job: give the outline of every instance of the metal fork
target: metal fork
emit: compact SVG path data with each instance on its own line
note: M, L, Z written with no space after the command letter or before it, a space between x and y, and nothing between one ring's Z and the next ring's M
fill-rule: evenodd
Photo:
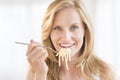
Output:
M59 52L55 50L50 47L45 46L41 46L41 45L39 46L47 49L49 49L55 53L57 53ZM28 43L18 42L14 42L17 44L30 45Z

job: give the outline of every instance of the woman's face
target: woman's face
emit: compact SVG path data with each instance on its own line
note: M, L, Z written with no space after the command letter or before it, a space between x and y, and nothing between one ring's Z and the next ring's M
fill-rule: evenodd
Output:
M81 19L77 11L73 8L66 8L64 9L63 9L56 13L53 24L51 33L50 34L51 40L53 44L53 45L57 51L60 51L61 48L70 48L72 50L71 57L78 57L80 54L80 50L83 44L84 32L84 27L83 27Z

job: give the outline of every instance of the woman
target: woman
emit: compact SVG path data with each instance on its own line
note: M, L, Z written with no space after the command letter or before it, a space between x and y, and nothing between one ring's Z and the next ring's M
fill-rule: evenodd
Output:
M42 44L31 40L30 44L28 48L27 55L28 62L30 63L31 67L29 71L28 72L27 80L114 80L113 77L111 70L107 64L99 58L93 54L93 43L92 26L90 20L82 2L78 0L56 0L52 3L51 3L47 10L46 14L45 14L42 26ZM60 51L62 47L63 48L70 48L72 52L70 53L71 61L68 61L67 64L69 68L69 70L67 70L65 62L61 60L61 66L59 66L59 57L56 56L56 53L55 53L50 50L39 46L43 44L44 46L48 46L52 48L57 51Z

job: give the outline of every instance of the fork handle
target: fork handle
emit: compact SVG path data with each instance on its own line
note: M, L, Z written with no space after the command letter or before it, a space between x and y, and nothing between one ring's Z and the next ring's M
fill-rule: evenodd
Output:
M58 52L49 47L45 46L41 46L40 44L41 47L49 49L55 53L59 53ZM30 45L28 43L18 42L14 42L17 44Z

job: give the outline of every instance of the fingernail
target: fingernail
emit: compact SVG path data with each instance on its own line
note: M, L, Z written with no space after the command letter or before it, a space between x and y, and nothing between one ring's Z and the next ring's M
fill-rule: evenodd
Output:
M35 41L32 39L31 38L30 43L33 43Z

